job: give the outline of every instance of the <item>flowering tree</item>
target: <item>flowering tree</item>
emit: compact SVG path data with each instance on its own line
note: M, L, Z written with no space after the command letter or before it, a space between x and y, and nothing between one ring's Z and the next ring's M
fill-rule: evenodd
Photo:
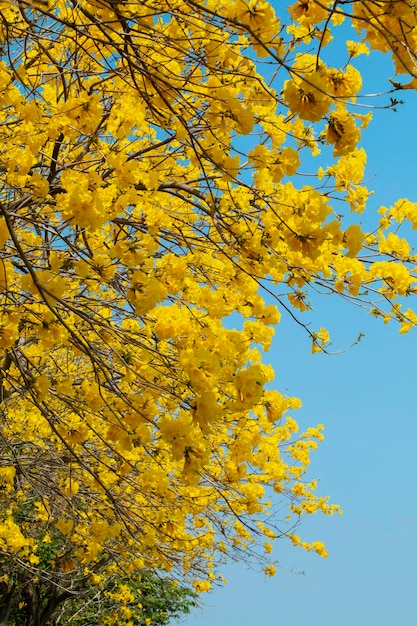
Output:
M2 609L7 607L7 612L2 610L1 623L6 625L25 626L29 624L51 624L56 625L69 623L73 626L100 626L107 623L130 623L136 626L166 626L173 618L177 619L190 612L191 607L196 606L197 593L170 580L145 571L124 578L122 568L118 568L110 574L107 572L106 579L98 585L95 575L77 576L73 571L71 589L58 589L55 580L55 594L51 581L45 578L38 581L30 580L23 569L20 580L14 571L14 589L22 588L16 593L8 593L7 600L3 599ZM40 548L43 556L54 554L50 543Z
M102 623L134 624L141 610L130 587L144 570L162 571L202 592L219 578L216 566L223 555L264 560L266 574L273 575L272 540L282 537L326 557L322 542L304 543L293 531L301 516L312 513L331 514L339 508L315 492L317 482L304 479L310 455L322 438L321 425L301 433L288 411L300 405L271 387L273 369L262 362L282 310L304 325L315 351L325 350L330 338L324 328L311 332L303 322L311 291L319 287L362 305L385 321L396 319L405 333L417 320L411 309L402 310L402 298L416 291L415 259L396 229L404 221L417 228L417 205L404 199L382 210L373 232L363 232L354 217L365 210L369 193L363 181L367 154L358 142L372 115L355 108L363 83L354 58L378 50L390 53L404 82L393 82L392 91L416 87L417 14L412 1L299 0L289 7L288 25L280 22L271 5L261 0L207 1L19 0L0 3L0 31L3 59L0 65L0 184L0 397L0 479L2 508L0 522L1 618L5 624L17 596L27 624L50 624L63 602L93 593L113 599L116 608L102 616ZM340 69L324 63L324 53L346 19L353 22L358 36L345 44L345 65ZM327 170L317 165L306 183L298 172L304 156L315 157L331 149ZM272 515L271 492L287 506L284 516ZM234 329L226 319L235 312L244 321ZM343 206L351 207L350 218L339 215Z

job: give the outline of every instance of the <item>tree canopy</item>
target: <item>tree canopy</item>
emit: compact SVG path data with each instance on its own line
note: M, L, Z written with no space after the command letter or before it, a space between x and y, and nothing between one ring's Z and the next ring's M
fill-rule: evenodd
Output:
M124 581L140 579L142 571L162 572L202 593L221 578L217 566L225 557L260 560L269 576L276 570L270 555L273 539L284 538L326 557L324 543L303 541L294 531L302 515L340 510L317 492L317 481L306 476L310 455L323 437L321 424L300 432L291 413L301 404L273 387L274 372L264 359L282 313L304 327L315 352L326 351L330 340L326 329L311 330L305 321L316 289L361 305L385 322L397 320L403 333L416 324L417 317L402 301L416 291L415 255L397 229L404 223L417 229L417 204L403 198L375 216L373 230L365 233L359 222L371 192L365 182L366 151L360 145L362 131L371 122L373 102L364 94L356 57L380 51L392 55L398 77L380 88L392 94L417 87L417 10L414 1L298 0L280 20L272 5L262 0L157 0L124 2L115 0L19 0L0 3L0 140L0 499L1 619L7 620L13 596L32 616L27 624L47 624L59 604L97 589L106 592L115 576L121 576L120 588L111 587L120 608L105 616L106 623L133 624L138 609ZM385 92L375 102L390 109L399 101ZM340 67L331 65L332 48L344 57ZM346 22L354 27L346 41Z

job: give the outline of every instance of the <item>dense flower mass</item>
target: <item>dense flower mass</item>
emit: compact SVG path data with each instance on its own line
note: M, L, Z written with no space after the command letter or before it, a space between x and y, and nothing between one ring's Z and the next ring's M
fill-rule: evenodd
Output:
M370 192L365 184L366 152L358 145L371 116L355 106L365 80L354 66L356 56L378 50L392 54L398 74L408 81L394 88L416 88L417 19L414 1L348 2L297 0L279 17L272 4L259 0L113 2L109 0L0 1L0 36L3 59L0 64L0 501L0 590L10 611L19 589L34 590L30 598L43 597L45 616L59 595L60 601L94 587L115 606L99 619L108 624L135 624L142 616L131 587L118 579L117 561L131 582L143 570L162 571L202 592L221 579L217 565L225 555L261 559L267 576L276 573L271 554L274 539L283 537L324 557L328 554L320 541L305 542L293 532L302 515L339 511L306 475L311 453L323 438L321 424L301 432L291 414L301 403L273 388L273 369L262 361L282 312L288 312L302 324L315 286L358 302L386 322L395 318L406 333L417 321L412 309L402 310L404 297L416 292L415 257L408 242L396 232L403 222L417 228L417 204L405 199L382 209L373 232L364 232L355 217L365 210ZM358 38L347 41L344 67L331 67L323 54L345 20L353 22ZM314 353L326 350L331 340L326 329L308 330ZM321 151L328 155L308 178L300 175L303 159L311 168ZM287 520L273 516L272 498L287 504ZM30 610L27 592L17 610ZM339 209L346 204L352 213L345 219Z

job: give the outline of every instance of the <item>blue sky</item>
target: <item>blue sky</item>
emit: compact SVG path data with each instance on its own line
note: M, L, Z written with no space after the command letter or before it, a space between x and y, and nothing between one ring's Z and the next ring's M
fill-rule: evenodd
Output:
M417 425L415 361L417 330L401 336L395 324L386 326L359 309L335 298L324 297L316 299L314 313L308 317L313 329L324 326L330 330L335 351L346 348L361 331L366 335L356 347L336 356L310 353L310 343L304 332L284 315L266 360L275 366L277 389L302 398L303 408L294 415L302 427L324 422L326 438L313 457L310 476L321 476L320 493L328 494L345 510L342 517L315 516L304 520L298 533L307 540L323 540L329 552L327 560L295 548L285 541L277 542L273 555L280 563L276 577L271 579L241 563L222 568L229 584L203 597L206 606L182 621L185 626L253 626L257 624L303 626L415 626L417 622L416 564L417 560ZM385 110L375 111L373 124L363 133L362 143L368 154L368 184L375 192L371 199L366 220L376 218L376 209L403 196L417 202L417 94L405 90L397 95L406 101L395 113ZM360 62L367 93L383 90L393 73L389 60L379 54ZM409 239L417 250L417 232L412 232Z

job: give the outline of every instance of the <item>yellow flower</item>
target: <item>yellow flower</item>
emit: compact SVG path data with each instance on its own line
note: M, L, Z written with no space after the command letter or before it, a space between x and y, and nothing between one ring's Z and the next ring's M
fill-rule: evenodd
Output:
M326 136L326 143L334 145L333 155L336 157L348 154L354 150L360 139L360 132L355 123L354 117L344 108L338 108L337 110L332 112L330 116Z
M357 69L350 65L349 65L343 70L331 68L327 70L326 74L330 89L329 88L329 93L339 97L352 98L359 92L362 86L362 78L360 73Z
M205 580L197 580L195 581L194 581L193 585L195 589L198 593L201 593L210 591L211 587L211 583L209 581Z
M368 55L368 57L370 53L369 48L364 42L357 42L350 40L346 40L346 45L350 58L354 58L362 54Z
M276 574L276 569L274 565L270 564L270 565L264 567L264 572L267 576L272 577Z
M297 114L303 119L313 122L320 121L327 113L331 104L331 99L326 92L326 84L325 79L321 72L317 71L307 75L304 80L295 78L284 83L283 96L285 103L289 108L292 113Z
M66 519L60 518L59 518L55 526L59 530L65 535L66 535L70 534L72 530L74 525L74 521L70 519L64 520Z
M11 348L17 340L19 336L19 322L17 316L12 314L4 313L0 317L0 347L4 349Z
M8 491L12 491L14 487L14 483L16 474L16 467L12 466L0 467L0 485Z
M311 543L311 548L318 554L324 558L328 557L328 553L325 547L324 543L317 541Z

